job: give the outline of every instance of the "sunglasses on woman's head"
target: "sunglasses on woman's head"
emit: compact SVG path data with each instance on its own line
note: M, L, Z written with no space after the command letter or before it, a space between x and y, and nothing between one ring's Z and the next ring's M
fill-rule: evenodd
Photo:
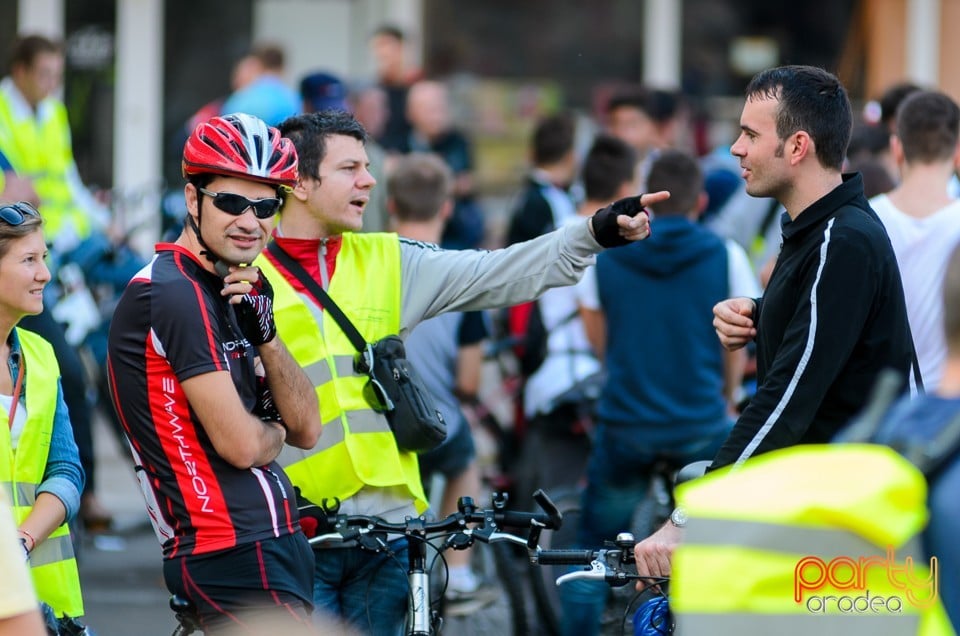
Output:
M0 206L0 219L12 226L18 226L22 224L27 217L40 217L39 212L30 204L23 201L11 204Z
M241 216L247 209L252 208L256 217L260 219L270 218L278 212L282 202L281 198L273 198L251 199L235 193L210 191L204 188L197 188L200 192L212 198L214 204L218 209L235 216Z

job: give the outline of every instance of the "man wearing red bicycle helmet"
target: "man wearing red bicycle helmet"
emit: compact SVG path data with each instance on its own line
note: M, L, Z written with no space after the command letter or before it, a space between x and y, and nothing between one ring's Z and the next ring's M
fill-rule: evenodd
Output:
M165 580L169 591L194 603L205 634L241 626L254 614L271 613L270 619L306 622L311 611L313 554L300 528L293 486L275 460L284 443L311 449L316 443L321 429L317 399L311 384L275 333L270 284L251 263L265 246L285 189L297 180L297 156L291 142L256 117L236 113L199 124L186 143L182 159L188 215L182 233L173 244L158 244L152 261L131 280L118 305L110 328L108 365L114 405L129 441L151 520L163 547Z

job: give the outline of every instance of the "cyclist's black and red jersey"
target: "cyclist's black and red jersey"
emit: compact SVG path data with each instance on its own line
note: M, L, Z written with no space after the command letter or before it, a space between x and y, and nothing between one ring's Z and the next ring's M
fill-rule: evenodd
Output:
M292 484L276 462L242 471L221 458L190 407L181 386L182 381L201 374L228 370L244 405L251 411L256 403L255 351L237 325L233 309L220 294L223 280L206 270L191 252L175 244L158 244L153 260L131 280L115 311L110 328L108 366L113 402L131 445L139 479L154 528L163 545L165 559L212 552L296 532L300 526Z

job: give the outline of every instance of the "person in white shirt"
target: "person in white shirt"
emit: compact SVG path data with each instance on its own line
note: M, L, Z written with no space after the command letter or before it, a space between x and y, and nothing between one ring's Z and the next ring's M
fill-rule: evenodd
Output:
M949 96L937 91L917 91L905 99L897 111L896 132L891 141L891 149L900 169L901 182L893 191L870 199L870 204L884 224L894 249L902 278L908 315L924 387L928 391L935 390L939 385L947 349L944 335L942 289L948 257L960 238L960 201L948 195L948 185L960 160L960 108Z

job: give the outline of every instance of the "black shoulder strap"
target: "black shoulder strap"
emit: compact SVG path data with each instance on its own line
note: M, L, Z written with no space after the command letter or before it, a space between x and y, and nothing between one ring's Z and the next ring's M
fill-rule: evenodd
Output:
M913 341L912 335L911 334L912 354L913 355L912 362L912 370L916 389L919 395L922 395L926 393L922 377L920 370L918 358Z
M894 402L898 399L904 379L901 374L891 369L884 369L879 375L868 401L862 413L843 431L833 441L841 443L875 443L881 425L885 420ZM932 439L926 440L909 438L896 440L891 446L921 471L931 481L939 470L946 466L947 462L960 452L960 413L956 413Z
M326 311L327 310L359 353L364 353L367 347L367 342L329 295L308 273L297 261L278 245L276 241L272 241L267 245L267 250L314 295Z

